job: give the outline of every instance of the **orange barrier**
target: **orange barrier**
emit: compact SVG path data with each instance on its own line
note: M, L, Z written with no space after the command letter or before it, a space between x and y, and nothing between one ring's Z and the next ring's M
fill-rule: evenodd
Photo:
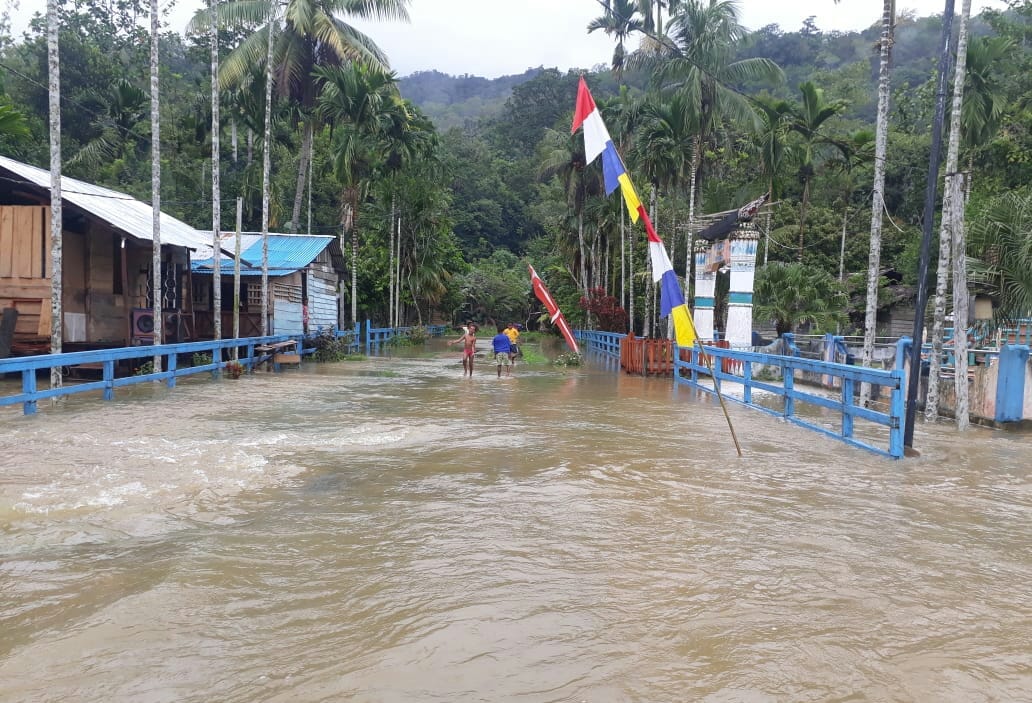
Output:
M674 365L674 341L667 339L637 338L632 333L620 340L620 353L621 367L629 374L641 375L672 376Z

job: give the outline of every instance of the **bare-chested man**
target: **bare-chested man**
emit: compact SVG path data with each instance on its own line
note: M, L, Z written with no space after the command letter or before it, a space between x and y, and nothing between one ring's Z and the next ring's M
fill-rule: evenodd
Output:
M464 378L468 372L471 378L473 374L474 356L476 349L476 339L477 325L470 323L461 337L449 343L449 345L463 343L463 353L462 360L464 371Z

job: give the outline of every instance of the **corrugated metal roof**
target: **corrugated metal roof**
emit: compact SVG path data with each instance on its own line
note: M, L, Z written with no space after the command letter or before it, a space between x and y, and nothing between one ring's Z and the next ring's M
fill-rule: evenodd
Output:
M325 235L278 234L270 233L268 239L268 264L270 276L281 276L290 274L306 267L328 246L334 241L336 237ZM261 275L262 248L261 235L254 233L242 234L241 276ZM199 273L211 273L213 266L210 244L207 249L207 258L192 261L192 269ZM233 275L234 265L232 259L223 258L219 261L221 275ZM233 235L223 237L223 249L233 250L236 246L231 242ZM207 236L210 240L210 233L200 232L202 237Z
M62 200L81 209L106 222L115 229L139 240L152 241L152 206L123 193L91 184L62 175ZM196 229L162 211L160 218L162 243L196 249L204 244L202 237ZM30 184L50 191L50 172L0 155L0 167Z

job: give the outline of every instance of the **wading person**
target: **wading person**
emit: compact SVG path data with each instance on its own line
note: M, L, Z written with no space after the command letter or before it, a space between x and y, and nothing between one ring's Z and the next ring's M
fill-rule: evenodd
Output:
M511 351L511 345L509 336L505 332L505 328L500 324L496 326L498 334L492 338L492 348L494 353L497 366L497 372L499 379L502 374L502 368L504 365L506 376L510 375L512 361L510 353Z
M510 341L510 359L513 365L519 352L518 346L518 342L520 334L515 324L515 323L510 322L508 326L504 331Z
M463 353L462 360L464 372L464 378L467 373L472 378L474 362L474 356L476 349L476 334L477 328L475 324L471 323L464 328L464 334L457 339L449 343L449 346L456 344L463 343Z

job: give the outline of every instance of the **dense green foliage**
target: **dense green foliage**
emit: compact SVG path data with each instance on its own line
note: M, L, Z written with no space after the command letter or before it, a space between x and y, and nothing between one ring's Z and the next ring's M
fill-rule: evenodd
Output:
M275 91L271 229L282 230L292 218L306 125L312 124L311 232L355 235L358 318L387 319L392 257L400 255L402 322L426 324L437 318L536 322L541 309L531 294L523 258L533 262L572 323L594 322L578 303L587 292L600 290L628 313L634 330L652 331L654 316L642 229L625 221L617 195L605 196L597 163L585 168L581 138L568 130L580 71L539 68L493 80L427 71L400 79L368 67L375 50L340 55L321 69L301 59ZM772 188L769 246L762 240L758 262L797 262L854 290L866 271L878 27L856 32L823 32L810 21L794 32L773 25L745 34L732 16L706 14L709 3L683 2L660 30L636 8L649 3L613 2L618 14L585 17L585 24L614 38L616 71L596 69L585 76L681 276L688 274L686 219L735 207ZM66 0L60 29L65 173L150 199L147 7L138 0L103 3ZM973 250L988 290L1003 298L1014 286L1002 271L993 238L1007 232L1006 246L1027 247L1032 155L1032 11L1031 0L1010 0L1007 11L988 11L973 21L961 158L972 175L970 212L1001 225L981 227ZM887 284L913 291L929 142L938 18L899 17L894 45L893 94L886 186L887 224L882 257ZM168 212L202 229L211 224L209 37L174 27L162 36L162 204ZM222 76L222 226L233 227L232 199L244 197L244 229L260 227L264 80L260 61L235 61L242 48L258 46L266 16L225 20L219 43L231 72ZM48 164L45 22L37 16L24 36L0 40L0 152L39 166ZM389 248L397 217L402 222L400 251ZM759 310L780 305L757 292ZM307 232L307 203L296 229ZM1008 310L1021 315L1022 292ZM357 103L359 91L376 98ZM221 3L228 18L234 3Z

